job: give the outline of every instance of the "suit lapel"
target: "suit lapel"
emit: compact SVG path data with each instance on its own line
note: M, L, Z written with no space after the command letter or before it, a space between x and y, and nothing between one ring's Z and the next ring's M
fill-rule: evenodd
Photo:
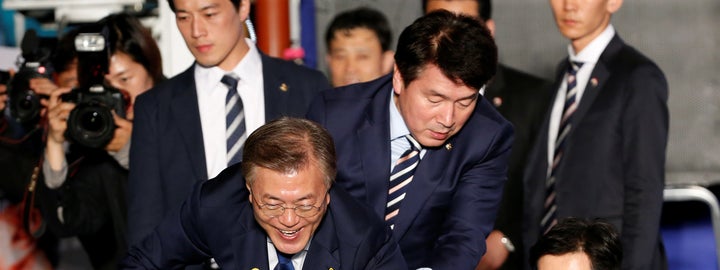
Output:
M284 81L280 72L278 72L272 64L272 59L258 50L260 52L263 72L264 95L265 111L265 122L278 118L283 115L283 111L288 107L289 86Z
M323 222L318 229L312 239L312 241L306 256L303 269L341 269L340 256L337 232L333 219L334 220L331 209L329 209L326 215L323 219Z
M384 216L386 202L390 175L390 133L389 114L391 84L389 80L387 85L383 86L379 92L374 96L365 113L365 121L360 127L356 133L357 149L356 153L359 153L362 164L365 182L367 202L380 217Z
M196 90L196 84L194 78L194 69L195 64L178 76L182 79L177 80L181 85L173 85L172 103L170 107L173 124L177 126L186 148L193 167L194 179L208 179L207 173L201 123L199 113L198 100Z
M577 110L575 113L573 121L576 123L580 123L592 105L597 96L606 84L608 79L610 76L610 70L608 66L614 56L624 44L616 34L607 46L599 58L593 70L589 79Z
M231 267L225 267L225 269L269 269L267 249L267 237L265 233L259 225L257 225L252 213L252 211L244 211L241 217L242 221L247 229L244 234L235 236L232 241L234 257L236 258L233 261L238 264Z

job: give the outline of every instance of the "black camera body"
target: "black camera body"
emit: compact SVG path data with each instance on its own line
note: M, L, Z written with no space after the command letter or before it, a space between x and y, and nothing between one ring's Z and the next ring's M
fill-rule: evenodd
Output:
M113 88L101 85L97 85L89 88L77 88L61 97L63 101L76 103L76 107L71 111L67 121L66 137L74 142L90 148L100 148L105 146L114 137L115 123L111 111L115 111L118 116L125 117L126 103L125 98L121 92Z
M126 96L119 90L112 87L105 82L105 76L108 72L109 52L105 44L105 36L101 33L80 33L75 40L75 44L78 56L78 78L79 86L60 98L64 101L76 103L76 107L70 113L67 122L66 138L75 143L92 148L102 148L113 138L116 126L111 111L124 118L128 102Z
M23 62L20 66L18 71L8 82L9 108L11 116L18 122L22 124L29 125L35 124L39 121L41 106L40 99L45 97L34 92L29 86L30 79L43 77L44 78L50 78L51 70L49 67L49 51L45 50L39 46L39 40L34 30L28 30L25 34L22 41L21 46Z

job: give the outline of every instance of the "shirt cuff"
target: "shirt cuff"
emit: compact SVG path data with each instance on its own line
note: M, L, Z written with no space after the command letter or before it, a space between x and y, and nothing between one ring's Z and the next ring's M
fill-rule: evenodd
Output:
M131 138L129 138L127 143L118 151L117 152L109 151L108 150L108 154L114 158L118 163L119 165L125 169L129 169L129 153L131 142Z
M56 189L63 185L66 179L68 170L68 165L66 161L67 160L63 160L60 170L57 171L52 169L46 158L42 164L43 170L44 180L47 187L51 189Z

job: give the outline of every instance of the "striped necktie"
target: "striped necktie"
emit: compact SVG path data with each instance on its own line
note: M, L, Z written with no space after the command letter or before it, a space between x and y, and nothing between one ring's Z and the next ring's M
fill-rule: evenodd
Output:
M389 185L385 216L386 223L393 229L398 215L401 203L406 194L406 189L412 180L414 172L420 160L420 154L421 148L419 143L410 135L406 135L405 138L410 142L410 148L401 155L391 173Z
M567 88L566 97L556 140L553 159L549 174L546 181L545 192L544 213L540 222L541 230L543 234L547 233L557 222L557 218L556 214L557 210L555 184L556 186L556 170L563 156L563 152L567 140L567 136L572 128L572 117L577 108L576 96L578 91L577 86L576 75L583 63L571 61L567 71Z
M237 90L239 79L237 79L235 74L226 74L220 81L229 88L226 97L225 112L226 110L226 144L228 167L241 161L242 157L242 150L246 137L246 129L245 118L242 99L240 97Z

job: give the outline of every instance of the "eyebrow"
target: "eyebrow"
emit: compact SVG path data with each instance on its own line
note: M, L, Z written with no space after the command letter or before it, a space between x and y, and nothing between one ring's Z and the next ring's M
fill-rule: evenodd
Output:
M308 194L304 196L295 200L293 203L296 203L302 201L311 199L316 197L312 194ZM284 201L274 196L265 194L264 198L266 199L279 201L285 203Z
M216 3L212 3L206 6L201 7L200 10L201 12L210 9L214 8L218 8L219 5ZM176 13L177 12L180 12L189 13L190 11L183 9L177 9Z

